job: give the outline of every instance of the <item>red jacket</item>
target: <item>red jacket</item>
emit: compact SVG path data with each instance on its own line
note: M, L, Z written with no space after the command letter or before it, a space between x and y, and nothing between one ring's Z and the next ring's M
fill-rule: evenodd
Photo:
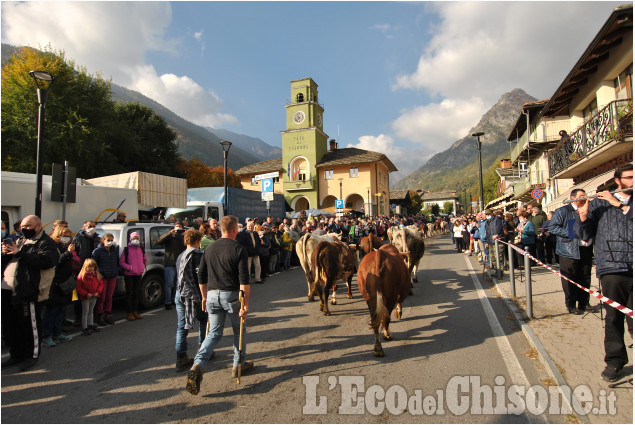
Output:
M84 300L88 299L88 294L93 294L97 293L98 295L102 292L104 287L103 280L99 279L94 275L85 274L83 278L77 278L77 287L76 289L80 300Z

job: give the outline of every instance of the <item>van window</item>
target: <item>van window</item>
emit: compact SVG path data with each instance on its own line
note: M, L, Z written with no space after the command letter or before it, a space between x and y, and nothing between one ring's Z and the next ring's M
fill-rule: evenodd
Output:
M167 226L159 226L150 228L150 249L163 249L164 247L158 243L158 239L163 235L173 229L173 227Z
M181 209L169 208L166 212L166 217L170 217L168 216L173 215L176 221L181 221L187 219L189 223L195 222L196 218L204 216L204 206L190 206L185 209Z
M217 207L208 207L208 212L207 219L209 222L209 219L213 218L217 220L219 220L219 208Z

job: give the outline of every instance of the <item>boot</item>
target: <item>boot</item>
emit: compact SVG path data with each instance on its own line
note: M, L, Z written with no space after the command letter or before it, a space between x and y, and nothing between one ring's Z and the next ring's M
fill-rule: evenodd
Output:
M135 317L133 313L128 313L127 316L127 320L130 321L134 321L135 319Z
M105 322L109 325L114 325L115 323L110 312L106 312L105 317Z
M134 318L138 320L144 318L137 312L135 312L131 314L135 315L134 316Z
M187 355L186 351L181 353L177 353L176 368L176 372L182 372L188 369L192 366L194 359L191 357L187 356Z
M103 327L107 326L106 319L105 321L106 316L104 313L100 313L97 321L98 325Z

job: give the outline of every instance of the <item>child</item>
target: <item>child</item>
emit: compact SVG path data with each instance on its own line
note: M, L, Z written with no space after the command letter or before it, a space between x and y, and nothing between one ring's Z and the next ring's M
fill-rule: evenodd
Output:
M82 304L82 335L88 336L93 332L99 332L98 327L93 324L93 311L98 298L103 290L104 286L102 275L98 272L97 264L94 259L90 258L85 260L77 279L77 292Z
M140 233L135 232L130 233L130 242L126 248L124 248L119 260L119 265L124 269L124 275L126 292L127 314L127 320L132 321L142 319L142 316L138 313L138 309L141 286L141 278L145 270L147 264L147 260L140 237Z
M119 252L119 247L114 244L114 237L112 233L107 233L102 236L100 245L92 252L92 258L98 263L98 271L103 277L104 289L96 304L96 309L98 324L99 326L114 325L111 312L112 310L112 298L115 290L118 274Z

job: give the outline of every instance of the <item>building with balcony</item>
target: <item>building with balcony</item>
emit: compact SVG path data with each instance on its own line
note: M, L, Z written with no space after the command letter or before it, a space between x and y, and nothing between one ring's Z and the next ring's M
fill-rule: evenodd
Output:
M243 167L236 171L245 189L261 191L261 186L257 176L264 174L278 175L274 179L274 192L283 194L293 211L300 211L312 208L334 210L336 199L342 199L346 209L374 215L390 215L389 193L390 173L398 170L385 154L354 148L339 149L336 141L332 139L327 143L328 137L323 130L323 119L324 107L318 103L317 84L310 78L291 81L291 101L285 106L287 119L287 129L282 132L282 158L269 160Z
M613 183L612 175L615 167L632 161L632 90L633 46L632 5L624 5L614 9L608 19L551 98L525 104L522 109L517 122L506 140L517 143L511 154L513 165L519 169L519 174L526 177L514 184L514 200L522 202L540 202L546 210L554 210L560 206L573 188L583 188L590 194L609 188ZM537 201L531 196L535 189L543 189L544 197Z
M452 204L453 208L453 214L456 214L459 209L459 197L456 192L426 192L421 194L421 198L423 202L422 206L422 210L430 209L434 205L438 205L441 212L443 212L445 203L448 202Z

